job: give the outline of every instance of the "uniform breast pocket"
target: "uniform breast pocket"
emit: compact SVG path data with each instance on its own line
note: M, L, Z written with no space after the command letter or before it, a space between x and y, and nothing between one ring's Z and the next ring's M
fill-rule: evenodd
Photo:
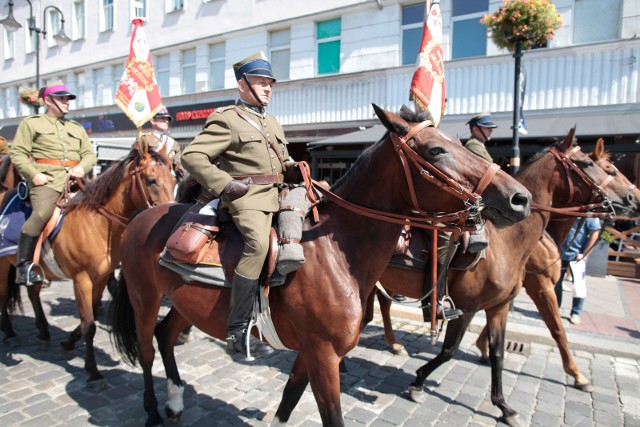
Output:
M261 138L255 133L239 133L240 145L240 156L247 158L263 156L265 153L264 144Z

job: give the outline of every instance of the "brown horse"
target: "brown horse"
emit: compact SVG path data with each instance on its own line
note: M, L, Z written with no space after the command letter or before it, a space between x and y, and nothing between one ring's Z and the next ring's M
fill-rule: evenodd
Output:
M449 190L457 186L447 176L469 189L486 180L488 163L464 149L458 141L426 122L407 121L374 105L374 110L388 131L383 139L364 152L350 170L333 188L334 194L342 198L319 204L319 222L305 220L302 242L307 262L297 271L289 275L284 285L271 289L269 295L271 316L280 341L288 348L299 351L274 422L286 422L308 384L313 388L323 425L343 426L340 398L339 362L358 342L366 299L389 260L406 218L415 218L415 212L440 214L463 208L460 199ZM225 325L230 295L229 289L196 283L187 284L179 275L159 265L158 259L173 228L190 205L166 205L141 212L130 222L123 238L123 275L114 302L112 329L117 348L130 362L140 361L144 378L144 407L148 414L147 425L162 424L153 387L152 366L154 358L153 336L156 337L166 370L170 400L164 407L170 418L177 419L181 415L183 387L172 350L178 334L189 322L218 339L226 339ZM523 187L500 170L490 181L482 197L485 215L501 227L527 217L530 196ZM173 308L156 327L157 316L163 295L170 299ZM221 250L226 272L232 271L237 258L231 260L227 250ZM381 216L400 218L396 221L380 221Z
M490 243L485 258L469 271L450 270L448 280L450 294L457 308L461 308L466 314L448 324L442 350L434 359L418 370L416 380L410 387L411 398L417 401L423 401L423 384L428 375L454 355L476 311L486 310L491 339L489 352L492 368L491 402L502 410L504 421L510 424L518 424L517 413L507 404L502 392L501 381L506 321L510 303L520 290L524 276L524 267L531 252L539 242L551 215L548 211L540 210L531 215L528 219L512 227L498 230L489 223L486 228L486 234ZM516 179L527 187L534 196L534 202L541 206L568 207L592 203L594 183L601 183L608 179L607 173L585 154L572 147L573 129L563 143L556 147L541 153L518 173ZM423 292L424 272L404 269L389 266L378 281L389 292L398 293L414 298L422 298ZM633 198L629 194L629 187L612 182L606 188L606 194L612 202L621 206L628 205ZM385 337L391 343L396 342L388 318L390 302L383 298L380 303L385 321ZM372 316L374 293L369 298L367 320ZM566 170L567 158L582 171ZM557 150L558 158L551 150ZM568 197L571 187L572 197Z
M0 201L3 195L9 190L17 187L18 183L23 179L11 161L9 155L3 155L0 161Z
M73 280L76 299L81 321L79 326L70 334L69 339L61 344L63 351L72 352L78 339L83 338L86 344L85 367L89 374L89 382L99 381L99 386L104 377L98 370L94 355L93 338L96 331L95 312L110 273L117 267L121 259L120 238L130 216L137 210L172 201L175 184L169 164L165 157L148 148L146 135L142 135L133 146L127 157L114 165L86 186L85 190L71 199L65 209L63 224L50 247L60 272L53 272L43 264L47 279L69 278ZM9 286L18 286L6 280L10 267L15 264L17 258L13 255L0 258L0 306L2 317L1 329L5 335L5 341L16 337L9 318L8 307L15 306L9 299L10 294L15 296L16 292L9 292ZM36 314L37 339L47 346L50 340L48 325L39 296L42 283L26 287Z
M558 249L564 241L573 223L574 217L565 217L554 216L547 228L549 235L539 242L534 249L527 263L525 277L523 285L527 293L534 303L557 345L562 359L565 372L574 378L574 386L581 390L591 392L593 388L589 380L579 370L570 351L565 329L563 325L554 288L560 276L560 255ZM639 215L637 209L640 204L640 190L627 179L615 166L610 159L610 155L604 151L604 139L599 139L593 152L588 155L617 183L618 188L627 188L628 204L621 206L616 204L616 214L621 214L633 216ZM488 329L486 325L475 343L481 351L481 360L488 360ZM554 263L556 268L550 268Z

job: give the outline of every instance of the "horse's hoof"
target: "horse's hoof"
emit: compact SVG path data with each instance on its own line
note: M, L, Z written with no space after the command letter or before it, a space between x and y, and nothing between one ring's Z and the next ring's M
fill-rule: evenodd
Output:
M107 380L103 377L98 379L92 380L87 380L86 387L87 390L94 392L98 392L106 390L108 387Z
M176 346L183 345L189 342L189 333L180 333L176 341Z
M50 340L43 339L36 337L36 343L39 350L49 351L51 342Z
M593 385L589 382L583 384L579 384L575 383L574 386L577 389L581 391L590 393L594 391L594 389Z
M489 358L487 356L483 356L481 355L479 359L479 363L483 365L489 365L490 363Z
M499 421L500 421L512 427L522 427L522 425L517 414L512 414L514 415L505 416L501 417Z
M73 348L70 350L68 350L62 343L60 346L60 351L62 356L65 360L69 360L75 357L75 352Z
M393 344L392 347L392 353L395 355L400 356L404 356L408 357L409 356L408 353L403 345L399 344Z
M161 416L157 413L154 415L149 415L147 420L145 423L145 427L151 427L162 426L164 425L164 421Z
M423 404L426 399L426 395L422 388L423 387L419 387L411 385L410 385L408 389L410 399L415 402L421 404L422 402Z
M182 411L177 412L172 409L167 405L165 405L165 413L169 420L175 423L178 423L182 413Z

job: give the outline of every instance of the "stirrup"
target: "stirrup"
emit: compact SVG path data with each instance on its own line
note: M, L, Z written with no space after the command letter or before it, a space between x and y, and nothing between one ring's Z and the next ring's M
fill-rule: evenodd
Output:
M41 265L39 264L34 263L30 263L26 271L25 286L32 286L36 283L44 283L46 279L44 271ZM30 281L32 272L36 275L38 273L32 269L37 268L40 272L40 276L43 280L32 282L31 279Z
M449 295L444 295L438 303L438 304L442 306L442 319L447 321L456 319L465 313L461 310L456 308L453 301ZM450 303L450 308L445 307L445 303Z

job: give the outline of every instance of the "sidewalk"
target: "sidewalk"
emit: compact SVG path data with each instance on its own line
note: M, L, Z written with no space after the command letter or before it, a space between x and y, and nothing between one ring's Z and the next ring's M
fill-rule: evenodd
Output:
M565 291L561 311L563 322L571 349L631 358L635 359L640 358L640 280L630 279L612 276L600 277L587 276L587 296L584 310L581 315L581 324L573 325L568 321L573 293ZM539 314L535 305L523 289L515 300L512 310L509 314L507 326L507 340L551 345L555 347L555 343ZM418 308L392 304L392 315L402 316L421 321L423 316ZM484 311L476 314L468 329L478 334L485 325Z

